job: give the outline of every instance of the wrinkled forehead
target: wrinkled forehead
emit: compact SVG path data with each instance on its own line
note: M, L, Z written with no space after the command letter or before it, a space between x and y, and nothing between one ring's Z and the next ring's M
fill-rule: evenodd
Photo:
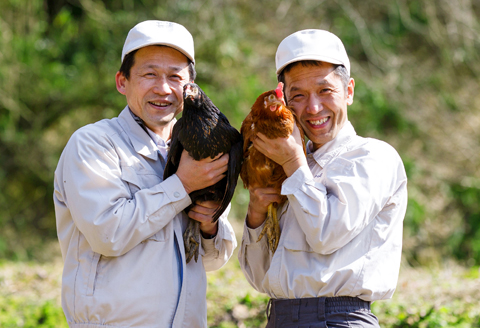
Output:
M332 68L336 68L334 67L338 66L331 63L321 61L311 60L304 60L302 61L297 61L290 64L285 67L280 74L280 75L284 75L291 71L293 69L299 66L305 67L309 67L312 69L315 67L320 67L331 66Z
M334 75L335 65L329 63L321 62L316 62L316 64L298 62L287 71L283 72L284 76L285 87L285 91L290 91L294 90L300 86L307 86L313 82L316 84L322 83L329 84L333 83L336 78L335 73Z

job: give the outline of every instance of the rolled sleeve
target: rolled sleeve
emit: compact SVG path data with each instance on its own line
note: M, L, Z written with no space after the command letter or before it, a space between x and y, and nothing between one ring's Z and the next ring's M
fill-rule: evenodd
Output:
M254 229L248 227L245 222L241 247L238 254L238 258L243 272L250 285L258 291L261 292L265 292L264 280L270 266L271 258L270 252L268 246L267 238L263 238L257 242L264 225L264 223L260 226Z
M249 228L245 222L242 242L246 245L244 246L249 246L253 244L257 244L257 241L262 231L265 224L265 220L259 227L252 229L254 228Z

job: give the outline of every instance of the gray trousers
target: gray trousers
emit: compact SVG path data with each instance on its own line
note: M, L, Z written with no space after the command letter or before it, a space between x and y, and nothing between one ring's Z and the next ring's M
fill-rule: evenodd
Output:
M354 297L321 297L319 298L285 299L271 299L267 306L267 312L268 322L266 328L315 328L338 327L372 327L379 328L378 318L370 311L370 303Z

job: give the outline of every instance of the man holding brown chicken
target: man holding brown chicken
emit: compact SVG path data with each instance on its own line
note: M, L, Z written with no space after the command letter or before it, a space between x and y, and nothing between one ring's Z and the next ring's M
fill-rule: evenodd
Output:
M270 139L261 133L257 134L252 146L282 166L287 177L280 190L269 188L249 188L250 200L239 258L244 274L255 289L269 295L271 299L267 307L268 327L379 327L378 320L370 310L370 304L374 301L391 298L396 287L401 257L403 222L407 204L407 178L402 161L395 149L386 143L375 139L359 137L347 117L347 107L353 103L355 82L350 76L350 62L341 39L330 32L312 29L299 31L285 38L279 45L276 55L277 80L284 83L285 102L294 111L308 139L306 157L298 128L289 137ZM268 205L280 201L283 195L289 200L278 209L281 234L276 250L272 253L266 238L258 240L266 218Z

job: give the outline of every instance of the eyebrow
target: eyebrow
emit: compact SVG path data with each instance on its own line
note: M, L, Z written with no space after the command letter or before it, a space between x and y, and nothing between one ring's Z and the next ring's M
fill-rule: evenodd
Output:
M174 72L178 72L189 66L187 64L185 67L177 66L169 66L168 68L169 70ZM160 67L159 65L155 64L148 64L148 65L141 67L144 69L156 69Z
M331 84L328 80L324 79L314 84L317 86L331 85ZM302 89L294 86L289 89L289 92L294 92L299 90Z

